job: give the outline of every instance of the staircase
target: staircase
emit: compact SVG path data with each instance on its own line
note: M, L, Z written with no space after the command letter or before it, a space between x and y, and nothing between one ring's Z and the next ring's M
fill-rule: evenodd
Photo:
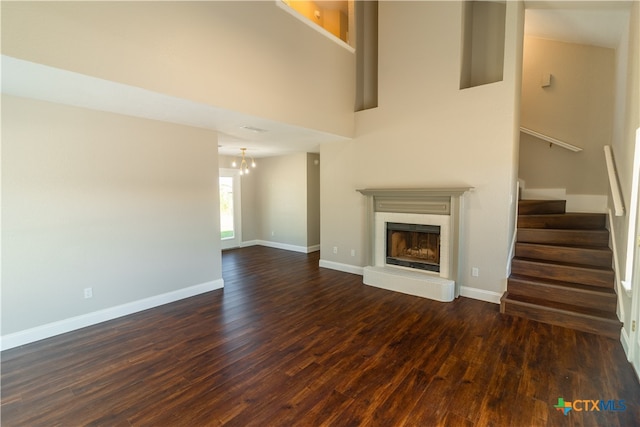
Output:
M622 325L616 314L617 297L614 288L614 272L612 268L612 253L609 247L609 233L605 226L606 214L565 213L566 201L556 200L520 200L519 206L517 242L507 289L501 299L500 313L523 317L542 322L615 338L619 338Z

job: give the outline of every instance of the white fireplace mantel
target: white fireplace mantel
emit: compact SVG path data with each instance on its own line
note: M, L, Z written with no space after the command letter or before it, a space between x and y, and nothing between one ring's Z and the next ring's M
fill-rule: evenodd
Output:
M446 187L444 188L389 188L367 189L358 189L357 191L366 196L383 196L403 198L421 198L439 196L454 196L458 197L469 191L473 191L473 187Z
M405 293L442 301L451 301L459 295L459 286L455 285L460 276L459 263L462 234L463 197L466 192L473 191L473 187L453 187L451 188L400 188L362 189L356 190L367 197L367 245L369 265L364 268L363 280L365 284ZM448 225L447 260L448 266L440 275L387 265L375 249L385 240L376 235L381 233L379 223L390 215L401 214L421 215L432 218L436 215L445 217Z

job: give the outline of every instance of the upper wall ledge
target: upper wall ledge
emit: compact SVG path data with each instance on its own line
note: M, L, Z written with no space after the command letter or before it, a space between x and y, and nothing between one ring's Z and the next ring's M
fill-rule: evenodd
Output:
M469 191L473 191L474 187L445 187L443 188L390 188L376 189L374 188L360 189L355 190L366 196L385 197L404 197L413 198L441 196L449 196L458 197Z

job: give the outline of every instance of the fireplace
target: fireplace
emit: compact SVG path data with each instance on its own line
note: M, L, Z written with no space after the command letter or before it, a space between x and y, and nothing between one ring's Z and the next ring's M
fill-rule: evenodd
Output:
M452 258L451 249L451 217L447 215L388 212L376 212L374 216L374 222L372 248L373 252L372 266L386 267L411 273L427 274L432 277L451 278L450 266Z
M440 226L432 225L412 224L389 222L386 223L387 238L386 243L386 263L388 264L436 272L440 272Z
M455 283L460 275L460 252L462 237L463 196L471 187L462 188L382 189L363 189L358 191L367 197L369 265L363 268L363 282L368 285L445 302L454 300L459 294L459 286Z

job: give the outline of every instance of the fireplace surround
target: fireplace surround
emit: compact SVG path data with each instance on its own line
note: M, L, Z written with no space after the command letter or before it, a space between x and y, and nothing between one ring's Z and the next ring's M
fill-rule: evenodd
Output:
M361 189L357 191L367 197L367 243L369 265L364 268L363 280L365 284L386 289L446 302L451 301L460 294L456 282L459 276L459 254L462 236L462 221L464 194L472 190L471 186L458 188L376 189ZM422 237L423 241L413 246L410 251L416 256L402 256L404 262L389 262L389 245L410 246L398 236L395 242L389 237L388 224L402 224L394 227L407 229L409 233L421 230L428 234L437 234L438 243L437 247L428 247L425 241L434 237ZM436 250L439 259L437 269L431 267ZM413 243L421 237L409 236Z

